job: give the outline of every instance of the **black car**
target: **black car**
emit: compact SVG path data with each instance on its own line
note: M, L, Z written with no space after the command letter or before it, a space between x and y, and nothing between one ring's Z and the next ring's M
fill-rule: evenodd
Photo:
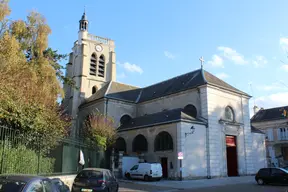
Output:
M261 168L257 173L255 177L256 182L260 185L269 184L271 183L276 184L288 184L288 172L286 169L282 168Z
M52 183L51 179L44 177L29 175L1 175L0 178L0 192L29 192L33 191L42 192L60 192L60 191L57 187L57 186Z
M107 169L93 168L86 168L79 172L74 181L72 187L72 192L93 192L97 191L110 192L118 192L119 187L118 183L116 179L111 171Z

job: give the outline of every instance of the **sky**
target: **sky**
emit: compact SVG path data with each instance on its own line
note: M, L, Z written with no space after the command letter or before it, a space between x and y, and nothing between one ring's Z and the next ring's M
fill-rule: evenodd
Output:
M267 108L288 105L288 19L288 0L269 1L265 0L241 0L236 1L220 0L215 1L207 0L147 0L143 1L127 0L112 0L108 1L90 0L51 0L47 1L27 0L10 0L11 13L10 18L15 19L24 19L31 10L37 11L44 15L53 32L49 37L49 46L61 53L69 53L77 37L79 21L83 13L85 7L89 22L89 33L114 40L116 45L117 75L117 81L141 87L150 85L197 69L201 66L199 58L204 57L204 69L215 75L235 87L253 96L250 101L250 109L255 104L260 107Z

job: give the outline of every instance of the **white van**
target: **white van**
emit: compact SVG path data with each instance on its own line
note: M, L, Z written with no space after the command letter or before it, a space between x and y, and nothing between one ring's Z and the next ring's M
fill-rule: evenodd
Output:
M130 170L125 173L125 176L129 179L144 179L145 181L154 180L161 180L162 176L162 167L160 163L140 163L138 164L133 166Z

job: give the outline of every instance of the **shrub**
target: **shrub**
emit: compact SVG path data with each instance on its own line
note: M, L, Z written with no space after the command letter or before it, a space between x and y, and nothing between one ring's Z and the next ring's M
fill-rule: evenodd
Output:
M0 150L0 168L1 166L1 161L2 163L2 174L8 174L12 173L23 174L37 174L38 172L38 159L39 161L39 169L39 173L53 173L55 159L46 157L42 154L38 155L39 153L34 150L30 149L29 149L23 145L19 145L15 147L12 147L7 144L3 145L2 143ZM3 153L4 150L4 155Z

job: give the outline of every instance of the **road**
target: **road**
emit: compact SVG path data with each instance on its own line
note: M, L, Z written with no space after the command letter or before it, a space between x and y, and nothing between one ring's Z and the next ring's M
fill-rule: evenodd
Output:
M187 189L183 190L171 189L164 187L157 187L150 185L143 185L131 183L120 183L120 192L133 192L131 191L138 192L189 192L232 192L230 191L237 192L284 192L288 191L288 186L274 186L270 185L260 186L256 184L246 183L248 184L234 184L223 186L205 188L193 189Z
M121 182L119 183L120 187L119 192L150 192L166 192L172 190L166 187L161 187L144 184L146 185L144 185L132 183L123 183Z

